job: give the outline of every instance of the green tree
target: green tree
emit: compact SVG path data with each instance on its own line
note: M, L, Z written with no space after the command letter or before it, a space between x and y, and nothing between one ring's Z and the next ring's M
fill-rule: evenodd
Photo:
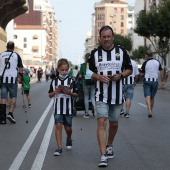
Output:
M127 36L123 36L119 34L115 34L114 39L114 44L124 46L124 47L127 51L131 51L132 49L132 42L131 38ZM98 45L101 45L101 43L99 40Z
M164 64L166 67L166 57L169 51L170 39L170 1L168 0L162 0L159 4L158 6L155 6L151 8L149 12L142 11L137 15L136 22L136 26L134 30L134 32L141 36L142 36L149 40L153 46L153 47L155 51L159 56L163 58Z
M130 56L132 59L137 61L138 62L141 60L139 59L143 59L147 50L149 50L149 48L144 46L139 46L138 49L136 49L132 51L132 55Z
M131 38L127 36L123 36L119 34L116 34L114 38L114 44L120 45L124 46L125 49L130 52L132 49L132 42Z

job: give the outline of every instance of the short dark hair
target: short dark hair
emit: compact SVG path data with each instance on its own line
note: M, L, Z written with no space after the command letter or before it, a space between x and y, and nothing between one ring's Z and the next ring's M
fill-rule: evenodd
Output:
M152 52L148 51L144 54L150 57L152 57Z
M99 32L100 37L101 36L101 32L104 30L111 30L113 37L114 35L113 29L109 26L107 25L103 26L102 26Z
M15 46L14 42L10 41L7 43L7 49L14 50L14 46Z

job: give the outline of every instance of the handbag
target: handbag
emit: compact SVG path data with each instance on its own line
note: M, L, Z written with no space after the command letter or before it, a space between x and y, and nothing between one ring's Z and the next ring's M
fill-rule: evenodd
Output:
M3 82L3 78L5 71L7 67L7 63L9 63L10 57L11 57L13 53L12 51L7 61L6 62L5 67L1 76L0 77L0 89L1 87Z

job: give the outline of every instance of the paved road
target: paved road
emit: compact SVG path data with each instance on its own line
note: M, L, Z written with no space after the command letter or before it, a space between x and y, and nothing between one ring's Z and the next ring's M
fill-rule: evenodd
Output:
M96 135L96 118L92 116L88 119L83 119L83 111L78 112L77 116L73 118L73 146L72 150L65 150L66 135L63 131L63 154L59 157L54 157L53 153L56 148L54 133L52 111L51 105L52 105L51 101L48 97L48 90L50 82L43 81L42 83L33 83L31 87L31 92L32 108L27 110L27 118L22 106L20 88L18 94L17 106L15 112L15 117L17 122L14 126L8 122L6 125L0 125L0 170L36 170L40 169L45 170L98 170L97 164L100 158ZM170 115L169 113L170 107L169 103L170 99L170 90L166 89L158 91L155 101L155 106L152 119L147 118L147 110L144 99L142 86L140 83L136 88L129 119L125 118L122 115L120 118L119 129L114 142L115 158L110 160L108 165L107 170L169 170L170 164L170 135L169 131L170 127ZM30 122L26 125L26 119Z

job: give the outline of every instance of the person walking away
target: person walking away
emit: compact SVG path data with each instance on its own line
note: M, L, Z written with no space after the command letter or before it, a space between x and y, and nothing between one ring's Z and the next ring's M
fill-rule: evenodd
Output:
M164 66L164 78L165 82L167 82L169 74L169 70L170 71L168 67L166 66Z
M86 70L89 66L88 60L90 56L90 53L86 53L84 57L85 61L83 64L81 64L79 76L79 78L83 78L83 85L84 97L85 113L83 117L85 118L89 118L89 94L90 96L90 97L93 109L95 110L95 81L90 78L86 76Z
M8 93L9 92L10 101L9 112L6 118L12 123L15 124L16 122L13 115L15 104L16 106L16 101L18 88L17 79L18 75L18 71L21 72L22 72L23 65L22 62L20 55L18 53L14 52L15 45L14 42L10 41L7 44L7 51L4 52L0 54L0 75L2 76L3 71L5 68L5 71L3 77L1 91L1 104L6 104Z
M41 82L42 78L43 71L41 67L39 67L37 72L38 82Z
M30 97L30 93L29 95L30 91L30 81L29 70L25 68L23 68L23 72L22 83L22 92L23 106L24 110L26 107L25 100L24 100L26 96L27 99L29 109L30 107L31 109Z
M160 62L158 60L154 59L151 52L149 50L145 55L146 60L142 65L140 72L140 76L144 77L143 82L144 96L146 100L146 102L148 109L148 117L151 118L152 116L152 112L154 105L154 99L157 92L158 86L158 73L160 70L161 84L161 88L164 88L164 72Z
M122 83L122 79L132 74L132 67L131 62L126 50L123 47L115 45L113 42L114 38L114 32L110 26L104 26L99 30L101 46L96 49L92 50L90 59L89 60L89 69L93 72L98 74L96 77L92 75L92 79L97 79L96 86L96 93L95 97L96 101L97 121L97 137L100 151L101 155L100 160L98 164L99 167L106 167L108 164L108 158L113 158L114 156L113 146L112 145L116 134L118 129L118 122L120 113L122 106L123 101ZM108 138L106 139L107 134L106 131L107 124L107 120L109 120Z
M46 67L45 74L46 78L46 82L48 82L50 74L50 69L49 71L48 67Z
M57 66L59 74L55 79L52 79L52 80L49 91L49 96L50 98L54 98L54 109L55 131L55 135L58 148L55 150L54 155L55 156L60 156L62 152L62 131L63 125L67 136L67 140L66 145L67 149L71 149L72 145L72 121L73 101L73 97L75 97L78 95L75 93L75 89L73 79L72 80L69 76L68 78L69 64L67 60L63 58L58 61L58 66Z
M138 72L138 67L135 61L131 59L131 62L133 70L132 74L127 77L123 79L123 87L124 95L126 103L125 106L126 104L125 108L126 106L126 110L125 114L124 111L122 108L120 115L123 115L123 113L125 117L127 118L131 117L129 115L130 108L131 106L131 101L133 98L134 93L134 89L137 83L138 79L139 71Z

